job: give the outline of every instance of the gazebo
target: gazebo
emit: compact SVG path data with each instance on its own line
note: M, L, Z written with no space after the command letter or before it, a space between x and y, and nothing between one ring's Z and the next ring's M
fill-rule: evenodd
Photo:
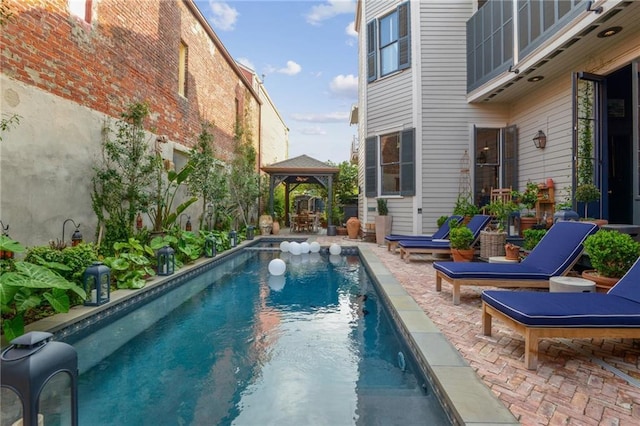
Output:
M274 190L277 185L285 183L285 217L289 217L290 192L301 184L316 184L324 186L327 190L328 194L327 207L327 216L328 234L332 221L332 214L333 184L334 178L339 172L339 168L330 166L325 163L305 155L300 156L262 167L261 170L270 176L269 191L269 206L268 211L273 217L274 211Z

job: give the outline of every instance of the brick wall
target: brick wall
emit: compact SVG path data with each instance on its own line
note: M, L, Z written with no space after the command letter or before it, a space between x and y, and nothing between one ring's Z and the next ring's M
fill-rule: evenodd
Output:
M152 118L148 129L157 134L166 134L170 140L189 146L193 145L201 129L200 122L207 119L215 124L216 155L228 161L233 151L233 138L236 115L236 98L249 113L246 125L257 147L259 111L257 96L237 67L230 63L229 55L210 30L202 25L201 18L190 0L143 0L92 0L92 19L90 23L70 13L67 0L5 0L15 17L0 32L2 74L110 116L118 117L131 102L146 101L151 105ZM178 94L179 45L182 40L188 47L187 89L186 98Z

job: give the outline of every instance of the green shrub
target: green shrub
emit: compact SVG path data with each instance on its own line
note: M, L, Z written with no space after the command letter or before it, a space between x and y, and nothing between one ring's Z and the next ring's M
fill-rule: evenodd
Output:
M534 229L530 228L532 229L527 229L523 231L523 235L524 239L523 248L526 250L532 250L539 242L543 238L547 231L544 229Z
M633 264L640 256L640 244L632 239L628 234L624 234L614 230L607 230L601 229L595 234L588 236L584 243L584 248L588 255L591 264L601 276L616 278L620 278L630 269Z
M456 226L451 228L449 236L450 244L451 249L465 250L470 249L472 244L474 240L474 236L472 231L466 226Z

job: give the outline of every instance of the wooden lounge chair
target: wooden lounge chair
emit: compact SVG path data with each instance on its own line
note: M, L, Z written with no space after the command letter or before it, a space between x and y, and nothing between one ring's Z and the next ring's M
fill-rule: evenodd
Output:
M485 290L482 295L482 318L483 334L491 336L492 318L497 318L511 328L524 335L525 342L524 363L528 369L537 369L538 345L540 338L640 338L640 258L619 282L606 293L556 293L521 291L517 292L493 290Z
M395 252L398 245L399 241L403 240L424 241L430 241L434 239L445 239L448 237L450 229L450 224L452 221L459 222L463 217L456 215L451 215L447 219L433 235L408 235L392 234L385 236L385 242L386 242L388 251Z
M427 241L401 240L397 243L400 251L400 258L405 260L408 263L412 254L433 254L437 253L450 254L451 252L449 240L445 239L434 239ZM474 241L472 245L475 245L480 236L480 232L487 226L491 219L491 217L487 215L475 215L466 226L473 231Z
M575 265L583 251L583 243L586 238L598 230L598 226L589 222L556 222L527 257L521 263L509 264L488 263L480 262L465 263L459 262L434 262L434 268L436 272L436 290L441 291L443 279L453 285L453 302L456 306L460 301L460 286L467 285L502 287L515 287L548 288L550 277L564 275Z

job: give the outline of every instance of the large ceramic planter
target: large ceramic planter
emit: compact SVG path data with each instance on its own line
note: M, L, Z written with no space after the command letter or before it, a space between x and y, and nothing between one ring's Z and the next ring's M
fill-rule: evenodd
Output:
M385 237L391 233L392 221L392 216L379 216L381 215L375 217L376 241L377 245L385 245Z
M349 239L357 239L360 229L360 220L356 217L350 217L346 223L347 227L347 232Z
M601 276L597 271L593 270L586 270L582 272L582 277L596 283L596 288L598 292L606 292L618 282L620 278L613 278Z

